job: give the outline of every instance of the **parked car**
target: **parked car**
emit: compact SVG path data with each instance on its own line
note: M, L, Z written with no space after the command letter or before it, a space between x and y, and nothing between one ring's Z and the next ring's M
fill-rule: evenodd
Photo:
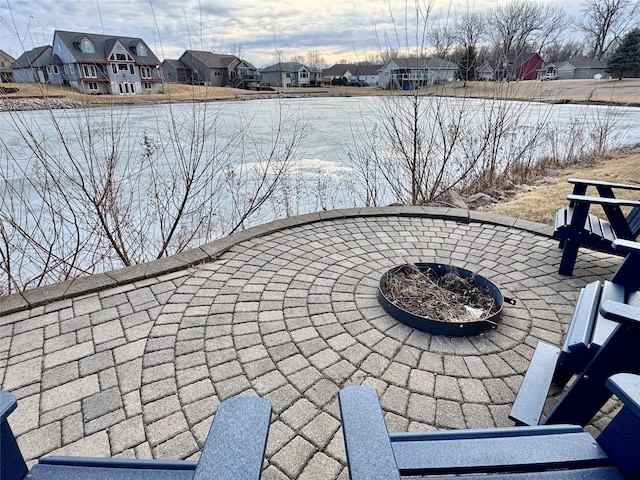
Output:
M547 73L540 77L540 81L557 80L559 79L559 76L555 73Z
M360 87L365 87L369 86L366 82L359 80L356 80L349 82L349 86Z

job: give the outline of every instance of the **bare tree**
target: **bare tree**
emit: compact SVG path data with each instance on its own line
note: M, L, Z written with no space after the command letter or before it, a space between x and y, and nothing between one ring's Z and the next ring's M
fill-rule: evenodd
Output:
M589 52L592 57L599 60L605 58L617 41L632 28L638 25L638 17L640 13L640 2L636 0L585 0L583 8L584 18L578 26L585 36L589 48Z
M464 47L472 46L476 47L479 42L483 39L486 34L487 29L486 24L487 20L484 13L475 11L466 11L462 18L456 22L455 33L457 41Z
M556 39L566 25L566 15L560 7L535 3L529 0L513 0L503 6L499 6L490 13L489 17L490 35L498 52L504 55L512 53L522 53L528 50L540 53L545 45Z
M442 23L433 27L430 31L430 42L434 50L436 57L445 59L451 56L456 45L457 35L457 31L456 26L446 23Z
M304 64L306 60L304 55L292 55L289 59L290 62L295 62L299 63Z
M227 52L228 53L235 56L239 58L243 58L244 53L242 44L236 43L232 43L228 45Z
M572 58L583 56L585 52L585 47L584 43L576 40L568 40L566 41L555 41L545 46L543 52L543 57L547 63L555 63Z
M300 63L304 63L307 67L318 70L322 70L328 66L325 60L317 50L312 50L307 53L305 57L305 61Z

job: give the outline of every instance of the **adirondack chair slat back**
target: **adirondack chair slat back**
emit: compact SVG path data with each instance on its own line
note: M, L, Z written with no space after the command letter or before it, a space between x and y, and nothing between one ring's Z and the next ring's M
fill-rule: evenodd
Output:
M4 391L0 391L0 478L3 480L21 480L27 475L28 470L10 426L7 420L8 415L17 408L17 402L14 396L8 392Z
M626 218L634 238L637 238L640 233L640 207L634 207L627 216Z

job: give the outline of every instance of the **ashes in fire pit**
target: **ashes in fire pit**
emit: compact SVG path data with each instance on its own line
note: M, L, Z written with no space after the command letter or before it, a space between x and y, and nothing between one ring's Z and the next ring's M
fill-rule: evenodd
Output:
M381 279L378 295L379 301L388 313L407 325L432 333L448 335L473 335L491 327L495 327L505 299L498 288L485 278L464 269L441 264L419 263L398 266L385 273Z

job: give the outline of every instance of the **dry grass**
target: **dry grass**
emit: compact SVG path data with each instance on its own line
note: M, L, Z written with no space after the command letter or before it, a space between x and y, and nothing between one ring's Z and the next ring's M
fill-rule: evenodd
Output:
M592 166L577 166L559 171L559 176L545 177L543 184L532 186L523 186L520 193L511 200L490 206L486 210L499 214L526 219L552 225L555 212L567 203L566 196L571 193L572 185L567 183L566 179L572 177L594 179L625 183L640 184L640 154L633 155L622 155L609 159L602 159ZM620 191L617 197L638 200L637 192ZM594 214L603 213L594 208Z
M441 94L451 96L462 96L474 98L504 98L520 100L569 103L598 103L631 105L640 106L640 79L633 78L620 81L616 80L589 80L525 81L505 83L497 82L469 82L466 87L457 82L436 86L426 90L434 94Z
M435 95L475 98L501 98L523 100L536 100L548 102L601 103L612 103L628 105L640 105L640 79L625 79L621 81L615 80L568 80L543 82L539 81L499 82L468 82L466 87L460 82L447 83L418 90L417 94L430 96ZM46 97L64 97L85 102L89 104L129 104L153 102L227 100L254 95L321 95L344 96L382 96L398 93L383 90L373 87L339 87L335 86L307 88L281 88L271 92L256 92L231 88L167 84L165 94L124 96L118 95L85 95L74 91L69 87L34 84L3 84L3 87L19 88L19 92L3 95L4 98Z
M217 100L228 100L235 99L237 94L246 91L230 88L183 85L171 84L166 86L166 92L162 94L122 95L87 95L76 92L71 87L54 85L21 83L22 84L3 84L2 87L17 88L17 93L2 94L2 98L40 98L44 97L53 98L67 98L84 102L90 105L120 104L157 103L176 101L185 101L194 100L198 101Z

